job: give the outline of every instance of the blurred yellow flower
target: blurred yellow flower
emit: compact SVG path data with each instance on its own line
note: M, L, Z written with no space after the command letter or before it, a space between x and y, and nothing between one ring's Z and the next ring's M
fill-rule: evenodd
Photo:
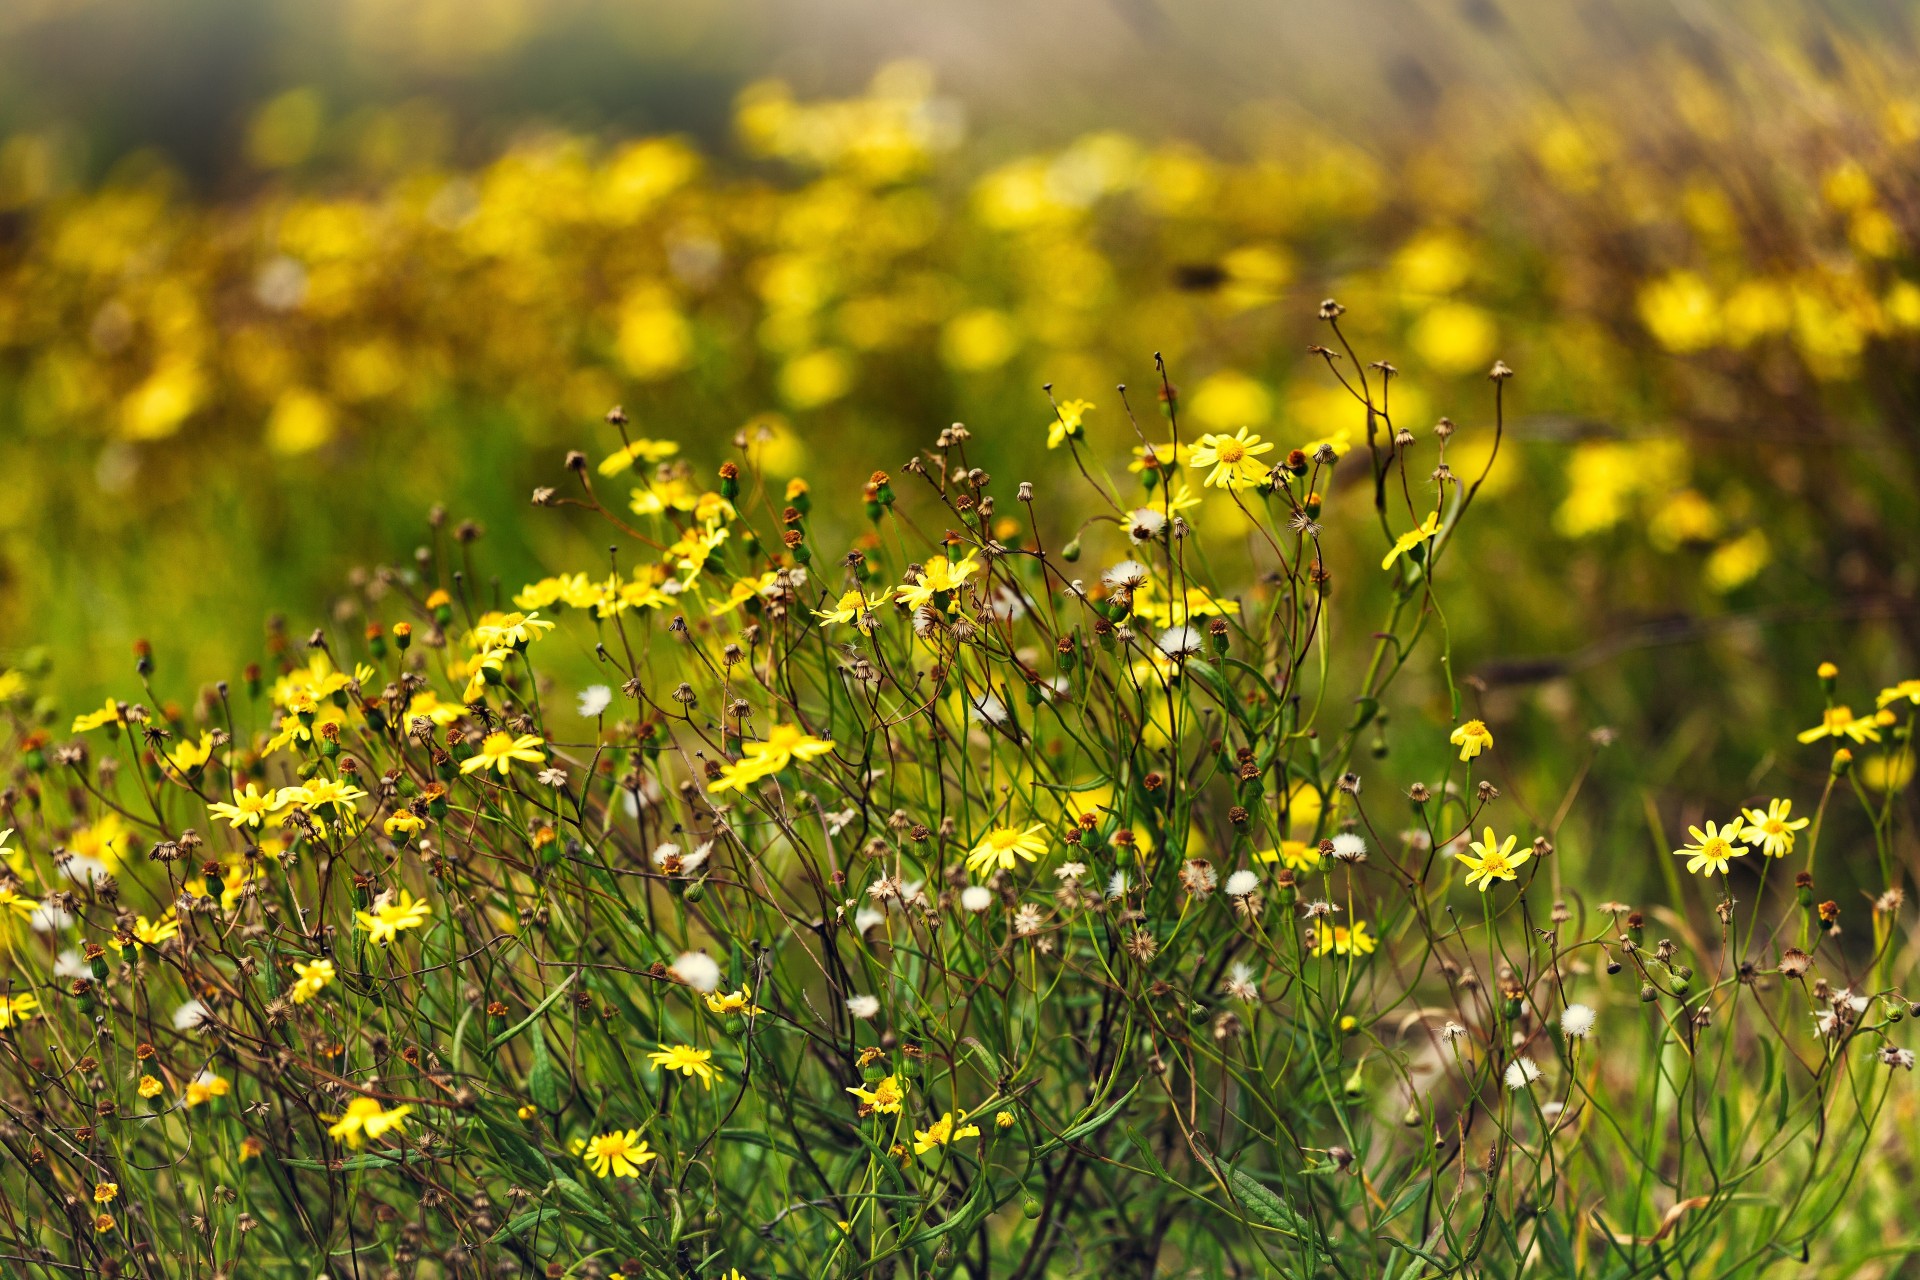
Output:
M966 856L966 867L976 874L992 869L1012 869L1021 857L1030 863L1049 848L1044 835L1046 828L1044 823L1033 823L1023 830L1012 827L996 827L985 833Z

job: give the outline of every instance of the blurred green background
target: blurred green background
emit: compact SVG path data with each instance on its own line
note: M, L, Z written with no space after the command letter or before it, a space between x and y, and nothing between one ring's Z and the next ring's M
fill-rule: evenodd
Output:
M1596 765L1573 834L1596 857L1648 845L1648 806L1671 827L1764 792L1815 798L1829 753L1791 738L1821 716L1814 664L1834 658L1856 711L1914 665L1920 315L1920 43L1907 5L1448 2L1322 6L1144 0L890 5L871 0L740 0L670 4L535 0L14 0L0 19L0 662L25 670L44 714L128 691L134 638L151 638L172 697L262 658L269 613L299 632L330 617L354 567L408 559L435 504L486 529L480 561L506 585L596 561L591 528L526 506L569 448L611 449L602 413L622 402L642 435L681 440L704 469L748 423L767 429L770 469L809 477L824 526L857 532L861 481L964 420L996 476L1046 479L1044 383L1095 403L1088 431L1113 456L1132 444L1113 384L1154 415L1152 352L1164 352L1194 428L1252 427L1286 446L1363 441L1365 422L1305 348L1327 336L1316 303L1337 295L1363 357L1393 361L1396 420L1424 437L1443 413L1461 426L1449 460L1469 475L1488 457L1491 361L1513 364L1511 431L1450 584L1453 645L1522 803L1551 809L1602 725L1626 741ZM1333 521L1344 633L1364 637L1381 598L1363 520ZM1222 549L1245 543L1230 506L1210 503L1198 525ZM1867 784L1905 783L1897 757Z

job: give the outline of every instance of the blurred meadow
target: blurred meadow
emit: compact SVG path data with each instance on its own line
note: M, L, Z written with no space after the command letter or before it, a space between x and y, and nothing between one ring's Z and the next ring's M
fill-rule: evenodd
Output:
M819 544L836 549L864 530L862 485L964 422L970 461L1002 481L1066 489L1049 400L1084 400L1087 440L1115 455L1160 432L1159 353L1193 432L1256 431L1285 450L1332 447L1331 501L1367 501L1370 419L1319 356L1321 299L1338 298L1355 350L1393 365L1392 419L1423 437L1448 417L1453 471L1486 479L1449 583L1450 672L1502 744L1491 775L1606 895L1677 884L1665 852L1711 801L1821 792L1830 753L1792 743L1822 713L1816 666L1833 661L1858 711L1920 663L1920 17L1903 4L1453 2L1270 6L1224 0L888 5L872 0L744 0L632 5L606 0L15 0L0 12L0 668L20 672L19 715L53 727L130 685L136 640L152 644L155 690L184 707L258 663L271 679L318 625L364 626L369 574L430 548L497 604L558 567L604 563L606 535L580 512L529 508L575 447L598 461L621 444L604 415L620 404L638 437L676 440L700 477L744 445L767 474L809 481ZM1410 670L1369 746L1382 760L1451 717L1443 674ZM1201 549L1226 565L1258 560L1244 509L1213 492L1188 516ZM1330 610L1363 637L1392 587L1355 572L1333 579ZM1108 540L1089 501L1061 498L1036 509L1044 541ZM1910 747L1862 762L1861 787L1906 813ZM1831 865L1821 890L1864 918L1877 871ZM1359 519L1326 532L1347 563L1371 568L1379 533ZM1491 366L1509 364L1502 449L1493 457ZM1845 811L1824 839L1872 849L1870 823ZM569 690L594 666L584 643L551 667ZM593 472L603 501L624 509L630 484ZM1890 847L1900 869L1920 855L1909 823Z

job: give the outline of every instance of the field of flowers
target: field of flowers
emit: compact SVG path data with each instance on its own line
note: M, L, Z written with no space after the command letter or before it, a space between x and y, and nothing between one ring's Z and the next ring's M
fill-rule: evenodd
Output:
M1920 1247L1914 1173L1913 729L1920 698L1920 102L1914 46L1831 31L1721 47L1655 44L1579 94L1450 89L1417 135L1355 141L1258 113L1208 144L1105 130L1029 153L978 131L923 64L890 62L855 96L813 99L763 79L736 98L732 144L535 131L479 164L436 154L419 104L340 117L302 88L263 101L246 130L247 189L211 196L150 155L83 180L57 130L0 141L0 935L0 1273L39 1277L898 1276L1899 1276Z

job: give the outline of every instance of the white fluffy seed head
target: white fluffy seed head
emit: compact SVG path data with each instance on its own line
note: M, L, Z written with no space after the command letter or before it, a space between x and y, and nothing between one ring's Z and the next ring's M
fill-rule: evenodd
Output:
M681 954L669 968L669 972L675 979L696 990L705 993L717 990L720 978L720 969L716 961L704 951L692 951Z
M1259 882L1258 873L1245 869L1233 872L1228 878L1223 891L1230 897L1243 897L1257 890Z
M1568 1004L1562 1012L1559 1020L1563 1034L1571 1038L1582 1038L1590 1034L1594 1026L1597 1014L1594 1009L1582 1003Z
M881 1005L877 998L871 995L855 995L847 999L845 1003L850 1014L857 1019L866 1020L876 1016Z
M979 885L969 885L960 893L960 904L965 911L977 913L986 911L992 905L993 893L987 887Z
M1525 1088L1540 1078L1540 1069L1529 1058L1518 1058L1509 1064L1504 1074L1504 1082L1509 1090L1517 1091Z

